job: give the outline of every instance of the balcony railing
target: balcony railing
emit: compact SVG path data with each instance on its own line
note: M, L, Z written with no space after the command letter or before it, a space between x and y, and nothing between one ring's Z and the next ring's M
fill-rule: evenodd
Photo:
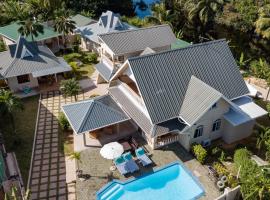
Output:
M155 148L159 148L166 145L176 142L178 142L180 138L181 137L177 134L173 135L170 135L166 136L168 135L161 136L159 139L158 137L156 143Z

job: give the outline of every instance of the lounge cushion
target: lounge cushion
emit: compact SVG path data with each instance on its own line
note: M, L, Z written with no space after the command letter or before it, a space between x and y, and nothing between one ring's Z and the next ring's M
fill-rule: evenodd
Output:
M142 148L138 148L136 151L137 156L141 156L145 154L144 150Z
M130 152L127 153L123 155L123 156L126 161L128 161L132 159L132 156Z
M116 158L114 161L116 165L120 164L126 161L124 159L121 155L120 157Z

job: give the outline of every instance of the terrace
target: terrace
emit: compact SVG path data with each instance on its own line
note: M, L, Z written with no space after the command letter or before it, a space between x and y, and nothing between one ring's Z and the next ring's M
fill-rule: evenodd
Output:
M127 180L127 179L140 176L151 172L155 169L163 166L167 164L172 162L177 161L183 162L186 167L197 177L205 189L206 195L199 199L213 199L217 198L221 194L215 186L214 182L209 178L207 169L203 166L196 160L185 150L184 150L179 143L169 144L168 146L158 150L150 150L150 146L144 145L144 146L149 152L150 157L153 162L153 165L149 167L142 167L140 164L140 171L127 176L123 176L117 171L113 171L112 175L109 169L112 163L111 160L107 160L102 157L99 152L101 150L97 148L88 149L81 152L81 161L79 164L79 169L83 171L83 174L87 174L89 178L84 181L77 180L76 188L77 194L77 198L82 200L91 199L96 199L96 191L97 191L108 182L108 178L123 180ZM139 143L144 144L143 139Z

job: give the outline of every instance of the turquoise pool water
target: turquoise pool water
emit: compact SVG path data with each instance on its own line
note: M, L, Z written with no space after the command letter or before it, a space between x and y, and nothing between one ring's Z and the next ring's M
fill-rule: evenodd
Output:
M162 168L157 170L150 174L139 178L124 182L117 181L115 180L108 184L99 191L97 193L97 200L137 200L141 199L148 200L190 200L197 199L203 195L204 195L204 190L196 178L181 164L177 162L178 163L173 163Z

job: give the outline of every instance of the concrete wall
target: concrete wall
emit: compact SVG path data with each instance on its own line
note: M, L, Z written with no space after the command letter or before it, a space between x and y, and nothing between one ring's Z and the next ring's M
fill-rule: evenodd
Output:
M232 189L230 188L225 188L224 194L223 194L214 200L236 200L241 199L240 197L241 195L240 190L240 186L238 186Z
M39 86L37 78L35 78L31 75L33 74L29 74L30 80L31 81L26 83L20 84L18 82L17 77L12 77L7 79L8 83L9 88L10 86L11 91L15 92L20 91L26 86L32 88L37 87Z
M224 132L227 133L222 135L222 139L227 143L229 144L247 137L251 135L253 130L253 128L255 124L255 120L251 120L238 126L234 126L230 124L230 123L225 120L224 127Z

